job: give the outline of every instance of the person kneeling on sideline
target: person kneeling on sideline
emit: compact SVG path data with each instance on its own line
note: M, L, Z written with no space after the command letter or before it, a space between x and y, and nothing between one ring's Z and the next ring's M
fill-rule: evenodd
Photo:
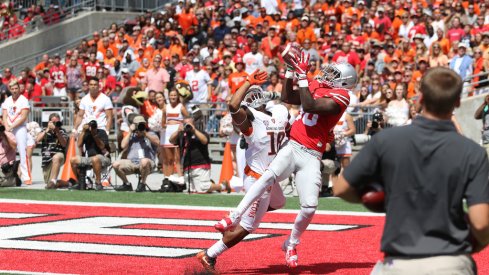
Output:
M59 114L53 112L49 117L49 121L46 129L39 133L36 138L36 142L42 142L42 147L41 151L44 180L46 184L46 189L53 189L57 187L57 178L59 171L65 160L65 151L67 144L68 136L65 130L63 129Z
M92 168L95 175L95 190L103 190L103 186L101 184L101 173L102 169L107 167L111 164L110 155L110 150L107 132L102 129L98 129L97 120L92 120L83 126L82 131L78 138L77 144L79 148L80 155L71 158L70 160L72 168L78 179L78 184L74 185L71 189L80 190L86 190L86 170ZM85 155L86 152L86 157L82 157L81 155Z
M7 187L20 186L21 182L17 174L19 163L16 159L16 152L17 146L15 136L10 132L5 131L5 127L2 125L0 125L0 183L0 187Z
M155 147L156 149L159 144L159 137L147 129L147 124L143 116L136 116L129 128L129 134L124 137L121 143L122 149L126 151L127 155L126 159L121 159L114 162L113 167L116 173L122 180L123 184L115 188L116 191L133 191L132 186L129 182L126 175L138 173L140 174L140 180L137 187L136 192L141 192L146 191L146 179L147 177L155 167L154 159L156 159Z
M206 193L210 193L214 191L226 190L230 192L229 184L227 185L221 185L211 182L210 175L210 168L211 162L208 151L209 135L195 128L194 122L192 118L189 118L184 120L183 124L179 126L178 130L171 135L170 139L170 143L177 145L180 149L184 172L184 178L186 183L189 183L190 192Z

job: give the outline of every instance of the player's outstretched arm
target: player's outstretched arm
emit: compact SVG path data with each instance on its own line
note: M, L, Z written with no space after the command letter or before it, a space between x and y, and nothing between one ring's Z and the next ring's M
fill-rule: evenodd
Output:
M247 116L247 113L245 109L241 107L241 103L245 97L248 90L251 85L257 84L261 84L265 82L268 76L265 71L255 70L248 78L230 99L230 102L228 107L232 116L233 122L242 132L246 132L251 127L251 123Z

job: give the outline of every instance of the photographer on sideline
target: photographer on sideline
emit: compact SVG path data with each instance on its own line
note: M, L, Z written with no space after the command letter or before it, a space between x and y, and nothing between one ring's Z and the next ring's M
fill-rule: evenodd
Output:
M0 175L0 187L9 187L16 186L16 179L18 178L17 171L18 167L18 163L16 163L16 152L17 146L15 137L12 133L7 131L3 125L0 125L0 164L1 168Z
M367 123L366 128L364 134L371 136L373 136L377 133L381 131L385 126L383 114L382 113L377 111L377 112L374 113L372 117L372 121L369 120Z
M83 126L80 136L78 137L77 144L79 148L80 155L71 158L70 160L72 168L78 179L78 183L70 188L76 190L86 190L86 170L92 168L95 175L95 190L99 191L104 189L101 183L101 173L102 169L107 167L111 164L110 155L110 150L108 136L106 130L102 129L98 129L97 120L93 120ZM82 157L81 155L85 155L87 157Z
M135 192L142 192L146 191L146 179L147 177L155 167L155 161L156 157L155 148L157 148L159 144L159 139L157 135L150 131L148 131L147 124L143 116L139 115L133 119L133 124L130 125L128 134L123 139L121 143L122 150L127 150L127 158L118 160L113 163L113 167L116 173L122 180L123 184L115 188L116 191L133 191L132 186L127 179L127 175L138 173L140 174L140 181Z
M220 191L226 188L211 182L210 177L210 168L211 162L208 151L209 135L195 128L194 122L192 118L187 118L182 125L179 126L178 131L174 132L169 139L171 143L178 146L180 150L184 173L185 182L189 183L190 192L206 193L210 193L214 191Z
M36 138L36 143L42 142L42 147L41 151L44 180L46 184L46 189L55 189L57 186L57 178L61 166L65 160L65 151L67 144L68 136L66 132L62 127L62 123L58 113L52 113L49 117L49 121L46 129L38 134Z

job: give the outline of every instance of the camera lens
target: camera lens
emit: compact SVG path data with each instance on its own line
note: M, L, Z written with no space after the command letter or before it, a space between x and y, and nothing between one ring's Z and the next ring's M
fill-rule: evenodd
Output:
M6 126L0 125L0 132L4 132L6 130L5 127Z
M145 131L146 129L146 124L144 123L139 123L137 127L138 131Z
M60 121L56 121L55 123L55 127L60 128L62 126L62 122Z
M92 128L98 128L97 122L94 120L93 120L89 122L89 126Z

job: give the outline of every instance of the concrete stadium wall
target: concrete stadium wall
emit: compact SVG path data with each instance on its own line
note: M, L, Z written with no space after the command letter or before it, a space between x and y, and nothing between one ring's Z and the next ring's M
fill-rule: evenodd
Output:
M112 22L119 22L128 19L132 19L140 13L122 12L83 12L75 17L62 22L53 26L45 28L37 32L26 35L22 38L5 43L0 46L0 64L4 64L10 61L17 60L25 56L27 60L33 54L38 55L65 44L69 43L94 32L94 31L109 27ZM32 64L23 64L24 67L29 65L32 66ZM18 63L23 63L20 59ZM33 63L38 60L32 61Z
M477 108L481 105L484 100L484 98L487 94L480 95L468 98L462 100L461 106L455 110L455 116L461 127L464 135L478 143L480 142L481 138L482 120L474 120L474 114Z

